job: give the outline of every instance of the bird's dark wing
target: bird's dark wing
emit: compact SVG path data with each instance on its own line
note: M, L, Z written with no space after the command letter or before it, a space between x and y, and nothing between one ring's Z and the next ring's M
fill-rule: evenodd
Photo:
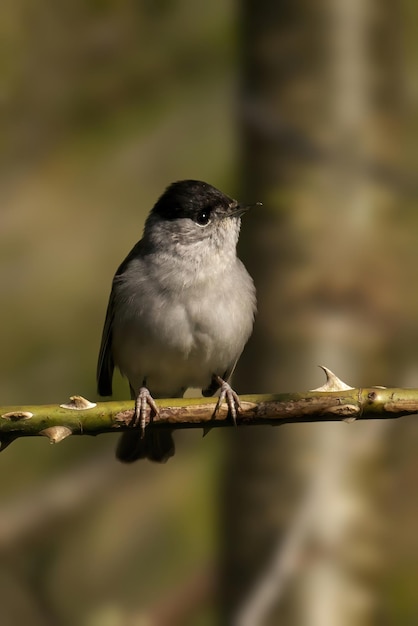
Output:
M108 396L112 395L112 380L114 368L115 365L112 354L112 330L114 311L114 291L112 287L106 314L98 360L97 371L97 382L99 395L104 396Z
M115 365L112 353L112 330L115 311L115 284L117 280L124 272L130 261L135 257L141 254L142 241L139 241L134 247L119 267L115 275L113 280L111 293L109 299L103 331L97 366L97 383L99 396L108 396L112 395L112 378Z

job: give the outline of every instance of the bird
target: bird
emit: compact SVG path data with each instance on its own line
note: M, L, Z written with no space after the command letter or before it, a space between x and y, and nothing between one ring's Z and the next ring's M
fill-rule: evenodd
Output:
M182 397L187 388L201 388L203 396L210 396L221 390L215 413L226 400L233 422L240 408L239 398L229 383L236 364L252 332L256 310L256 293L253 281L236 252L242 216L251 206L242 205L208 183L197 180L180 180L169 185L151 210L146 220L142 237L118 268L113 279L102 336L97 368L98 392L100 396L112 396L112 379L115 366L128 380L135 407L132 427L121 435L116 452L118 460L128 463L143 458L162 463L174 455L175 449L171 429L146 427L148 412L158 419L157 399Z

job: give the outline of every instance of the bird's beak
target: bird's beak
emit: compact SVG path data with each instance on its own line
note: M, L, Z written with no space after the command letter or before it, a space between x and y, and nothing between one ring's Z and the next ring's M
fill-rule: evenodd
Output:
M234 205L231 206L229 211L228 212L228 217L234 216L239 217L241 216L249 210L253 208L258 206L262 206L262 202L257 202L257 203L250 205L243 206L238 204L234 206Z

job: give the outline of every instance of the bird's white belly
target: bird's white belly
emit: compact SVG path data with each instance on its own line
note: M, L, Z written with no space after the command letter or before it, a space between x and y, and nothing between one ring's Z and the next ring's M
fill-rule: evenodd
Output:
M145 310L138 306L137 313L134 317L120 319L114 326L115 339L114 360L128 380L136 392L145 381L152 394L156 397L181 395L187 387L205 388L209 385L213 374L223 375L225 371L233 365L240 354L251 331L252 323L252 315L235 294L209 301L204 297L189 297L183 299L188 305L183 305L180 298L174 295L168 301L166 292L161 299L154 298L152 307Z

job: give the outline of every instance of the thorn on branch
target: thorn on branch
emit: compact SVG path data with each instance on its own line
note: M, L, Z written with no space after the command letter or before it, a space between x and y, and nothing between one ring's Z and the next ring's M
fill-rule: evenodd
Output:
M342 421L347 423L351 423L355 421L357 417L360 413L360 407L353 404L342 404L337 406L330 408L328 412L338 416L342 417Z
M52 445L60 442L72 434L71 429L65 426L53 426L42 430L40 434L47 437Z
M17 421L29 419L33 417L33 413L29 412L21 411L17 411L15 412L11 412L5 413L1 415L1 418L6 419L12 421Z
M75 395L70 397L70 402L65 404L61 404L60 407L65 409L76 410L82 410L91 409L96 407L96 403L91 402L85 398L79 395Z
M331 392L336 391L351 390L355 388L349 386L341 380L330 370L326 367L321 365L319 367L324 371L326 376L326 380L325 384L318 388L309 391L318 392Z

